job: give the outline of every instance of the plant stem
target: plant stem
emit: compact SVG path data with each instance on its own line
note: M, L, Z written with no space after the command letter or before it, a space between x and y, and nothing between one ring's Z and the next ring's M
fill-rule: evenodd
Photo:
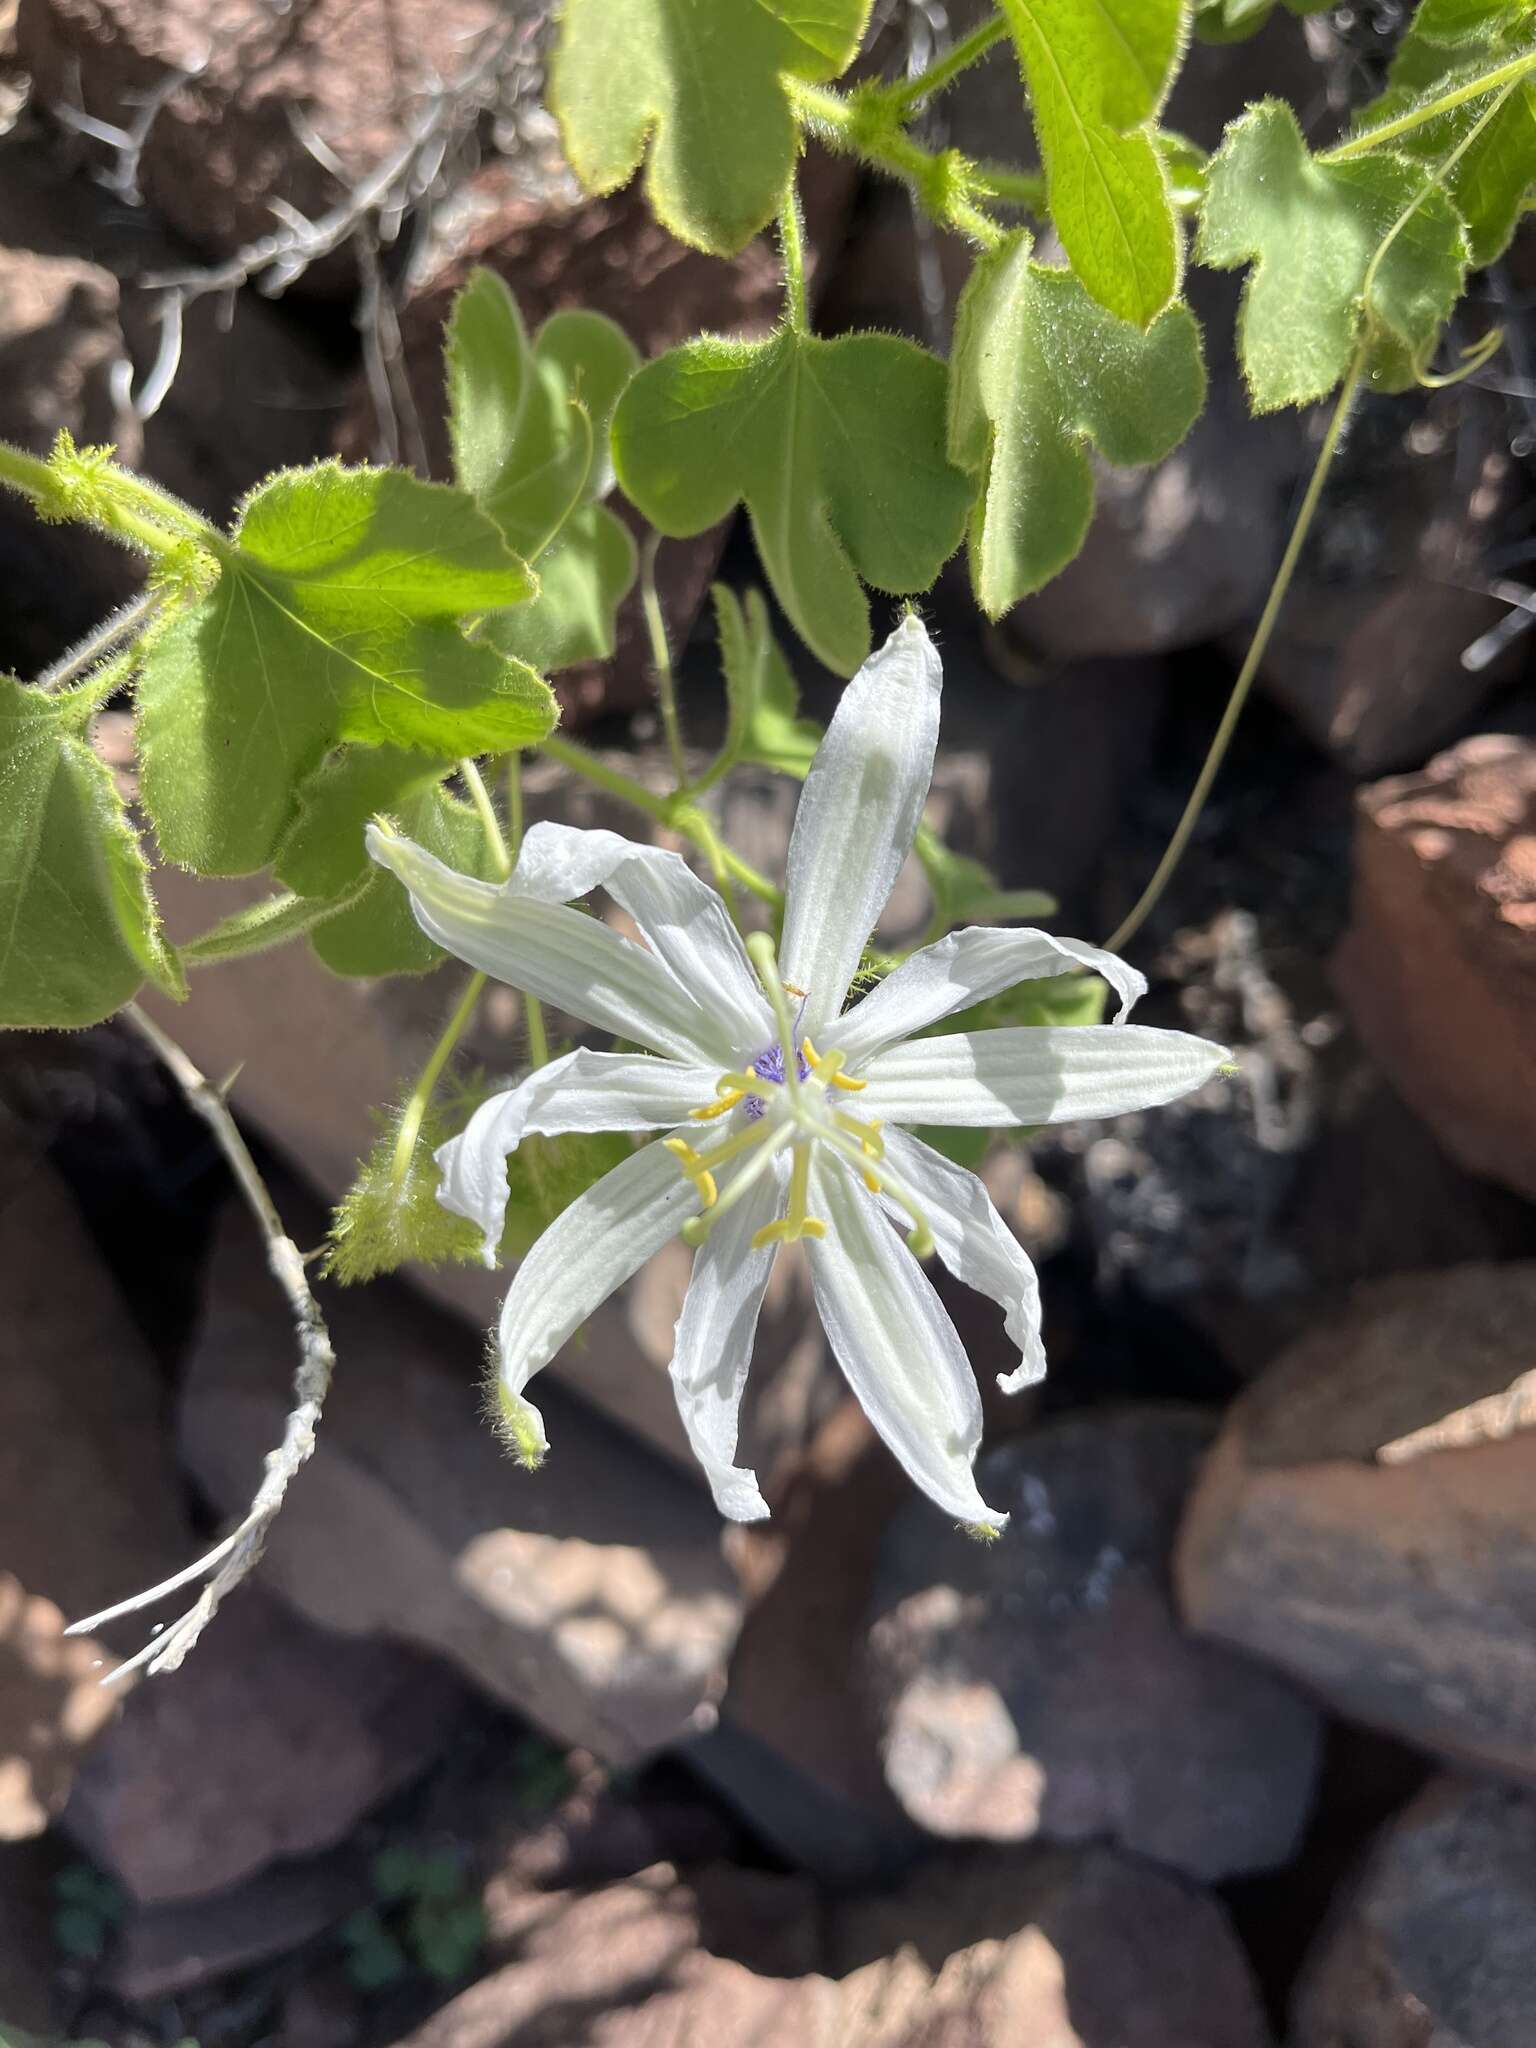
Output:
M1326 164L1342 162L1390 142L1462 105L1503 87L1510 87L1536 68L1536 52L1528 52L1470 80L1438 97L1320 153L1316 161Z
M803 334L810 332L805 272L803 223L796 175L792 174L778 215L778 232L783 272L786 320L792 332Z
M134 635L151 620L161 601L159 591L147 590L103 622L57 662L35 679L35 686L44 691L60 691L114 649L120 641ZM116 671L112 683L116 686Z
M640 589L663 728L677 788L681 789L687 782L687 770L683 747L672 658L656 582L655 567L661 536L653 533L646 540L640 556Z
M887 96L892 109L903 115L908 114L923 101L945 88L964 71L984 57L1007 33L1007 23L1001 15L994 15L956 43L942 56L921 73L891 88Z
M99 480L100 502L76 514L67 509L68 490L51 463L0 441L0 483L28 497L51 516L75 517L152 556L163 556L189 538L213 548L219 539L213 528L182 502L114 465L103 465Z
M1368 335L1358 346L1342 386L1274 580L1219 725L1186 806L1158 865L1137 903L1104 944L1107 951L1118 951L1138 932L1158 902L1181 859L1222 764L1288 591L1364 370L1371 343Z
M511 874L512 860L490 794L475 762L466 757L459 762L460 771L480 820L499 879L505 880Z
M435 1044L403 1110L391 1166L391 1183L397 1192L403 1188L411 1167L424 1118L443 1070L471 1021L488 978L484 972L476 971L469 979L459 1001Z
M514 753L508 758L507 783L509 825L509 851L514 867L522 846L525 827L520 755ZM532 1065L536 1069L548 1064L550 1053L548 1035L540 1000L524 991L522 999Z
M300 1359L294 1375L294 1405L287 1418L281 1443L267 1455L265 1474L245 1516L211 1551L158 1585L72 1625L69 1634L89 1634L115 1617L144 1608L201 1577L207 1581L193 1607L110 1675L107 1682L118 1682L143 1665L152 1673L177 1670L228 1593L253 1571L292 1479L313 1451L316 1431L334 1370L335 1357L327 1327L307 1280L303 1256L285 1231L269 1192L219 1089L210 1084L180 1046L132 1001L121 1012L124 1021L149 1044L212 1133L261 1232L270 1271L287 1298L297 1332Z

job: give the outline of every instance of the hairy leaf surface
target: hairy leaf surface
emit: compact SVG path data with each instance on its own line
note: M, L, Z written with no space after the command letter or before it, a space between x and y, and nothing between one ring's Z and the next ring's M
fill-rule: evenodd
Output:
M1058 573L1082 547L1095 495L1088 446L1120 465L1159 461L1179 443L1202 408L1205 385L1198 326L1185 305L1170 306L1145 333L1103 310L1071 271L1033 263L1029 235L1021 231L979 259L957 309L950 389L949 440L951 458L980 482L968 536L972 581L979 603L993 619Z
M962 537L970 486L944 453L945 366L912 343L881 334L854 334L828 342L786 329L761 344L702 337L651 362L628 387L615 414L613 441L619 482L640 511L665 535L684 536L704 531L744 501L775 596L807 644L832 669L851 676L870 651L869 606L860 582L900 595L926 589Z
M655 217L679 239L717 254L734 254L773 217L793 167L798 137L780 76L825 83L839 75L853 58L869 16L871 0L566 0L551 74L550 103L559 121L567 157L587 190L603 194L625 184L647 158L646 194Z

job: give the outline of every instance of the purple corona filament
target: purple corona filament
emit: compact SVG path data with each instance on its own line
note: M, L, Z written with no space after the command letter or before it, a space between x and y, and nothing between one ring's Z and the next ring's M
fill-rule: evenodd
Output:
M764 1079L782 1085L786 1078L783 1051L780 1046L775 1045L761 1052L751 1064L750 1071ZM758 1121L765 1112L766 1104L759 1096L749 1096L744 1110L749 1121ZM809 1064L797 1044L796 1057L799 1080L806 1081L810 1074Z

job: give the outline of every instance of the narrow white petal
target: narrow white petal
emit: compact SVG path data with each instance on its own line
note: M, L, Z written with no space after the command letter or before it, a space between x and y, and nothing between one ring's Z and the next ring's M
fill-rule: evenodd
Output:
M496 886L456 872L409 839L368 826L367 845L374 859L395 874L409 890L415 919L429 937L467 963L600 1029L688 1061L730 1066L741 1054L715 1013L702 1008L660 959L580 911L518 895L512 882Z
M942 675L939 658L921 621L910 614L847 685L808 774L798 806L788 855L787 898L781 964L785 979L808 992L804 1030L817 1039L839 1012L866 941L885 906L915 834L931 781L937 739Z
M829 1031L829 1045L843 1048L850 1072L876 1053L951 1014L1030 979L1054 977L1086 966L1103 976L1119 997L1118 1023L1147 988L1144 976L1114 955L1084 943L1032 929L973 927L959 930L912 955Z
M1032 1263L996 1209L982 1181L909 1133L892 1128L884 1132L888 1161L924 1206L940 1260L959 1281L1003 1307L1007 1334L1020 1351L1020 1365L1011 1373L998 1375L998 1386L1006 1393L1017 1392L1041 1379L1046 1371L1038 1281Z
M824 1240L806 1240L816 1304L839 1365L872 1424L918 1488L962 1523L1000 1528L1007 1518L989 1509L976 1488L972 1469L983 1431L978 1389L963 1347L930 1282L877 1203L839 1163L819 1155L815 1180L816 1203L828 1227Z
M698 1251L676 1331L670 1371L679 1410L691 1446L708 1479L716 1505L724 1516L742 1522L763 1519L769 1513L753 1471L735 1465L740 1405L750 1363L761 1306L778 1247L751 1248L752 1235L780 1214L788 1168L781 1161L721 1220Z
M579 1048L534 1072L512 1090L492 1096L478 1108L462 1132L439 1148L435 1155L442 1177L438 1198L443 1206L475 1223L483 1232L487 1265L495 1265L508 1196L506 1161L528 1134L555 1136L562 1133L670 1129L713 1098L716 1070L642 1055L603 1054Z
M517 1270L501 1312L497 1337L501 1391L536 1437L537 1449L546 1447L539 1410L521 1398L525 1385L576 1331L592 1312L675 1234L685 1218L697 1209L697 1194L679 1171L676 1158L654 1142L619 1164L569 1206L537 1240Z
M570 903L601 887L633 917L647 943L689 990L719 1018L740 1056L773 1040L773 1019L739 935L718 893L691 871L679 853L638 844L607 830L584 830L551 822L533 825L525 837L511 884L516 894L547 902Z
M1108 1117L1165 1103L1201 1085L1232 1057L1225 1047L1182 1033L1143 1026L1008 1027L913 1040L876 1055L863 1069L868 1088L857 1098L858 1114L894 1122L983 1127L1027 1126Z

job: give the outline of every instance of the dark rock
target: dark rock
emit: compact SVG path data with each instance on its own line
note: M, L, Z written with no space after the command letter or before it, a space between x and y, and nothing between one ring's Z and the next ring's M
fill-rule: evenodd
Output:
M877 1701L886 1780L910 1817L936 1834L1017 1842L1105 1839L1198 1878L1213 1880L1283 1864L1294 1851L1307 1815L1317 1760L1320 1720L1310 1705L1259 1668L1189 1638L1174 1615L1168 1561L1183 1500L1215 1426L1193 1409L1104 1410L1051 1422L984 1455L977 1472L983 1496L1014 1517L1001 1540L989 1546L942 1526L924 1502L903 1507L885 1535L871 1606L867 1667Z
M340 1365L315 1452L273 1529L263 1568L266 1579L314 1622L354 1634L390 1636L434 1649L493 1697L523 1709L547 1730L613 1761L628 1761L706 1718L739 1617L736 1591L719 1557L719 1524L706 1493L552 1387L540 1392L553 1450L540 1476L519 1473L483 1419L477 1343L459 1326L388 1280L349 1292L327 1292L326 1309ZM180 1426L186 1463L223 1513L249 1501L266 1451L279 1437L293 1342L288 1317L246 1218L232 1210L211 1262L205 1319L189 1370ZM278 1199L300 1242L318 1241L322 1219L285 1183Z
M46 2035L52 2022L51 1963L53 1948L51 1921L51 1882L57 1860L49 1844L0 1845L0 2030L6 2022ZM0 1761L0 1808L5 1802L3 1783L7 1766Z
M1292 2007L1291 2048L1524 2048L1531 2035L1532 1986L1536 1981L1536 1800L1528 1791L1442 1779L1431 1786L1382 1837L1351 1892L1344 1898L1306 1967Z
M0 1840L38 1832L63 1800L80 1755L111 1718L119 1699L98 1684L115 1660L99 1642L64 1640L63 1625L159 1579L187 1557L192 1540L179 1510L177 1483L155 1370L53 1169L8 1139L0 1147L0 1295L7 1307L0 1329Z
M1418 775L1393 778L1360 792L1356 837L1353 921L1335 958L1335 975L1361 1036L1402 1093L1462 1166L1536 1197L1536 954L1536 741L1485 734L1438 756Z
M1536 1265L1471 1266L1362 1287L1351 1310L1286 1350L1234 1407L1188 1506L1175 1560L1180 1601L1192 1627L1277 1664L1343 1714L1451 1757L1536 1779L1536 1655L1528 1622L1536 1582L1536 1434L1521 1426L1531 1412Z

